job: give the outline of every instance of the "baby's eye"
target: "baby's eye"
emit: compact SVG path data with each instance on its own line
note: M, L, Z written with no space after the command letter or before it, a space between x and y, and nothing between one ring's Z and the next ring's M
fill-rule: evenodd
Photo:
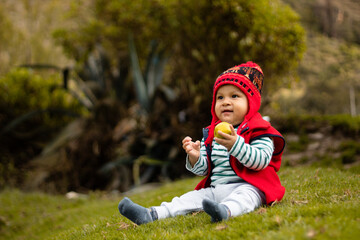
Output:
M232 94L232 98L238 98L240 96L236 94L234 94L233 96Z
M223 96L218 96L217 99L221 100L222 98L223 100Z

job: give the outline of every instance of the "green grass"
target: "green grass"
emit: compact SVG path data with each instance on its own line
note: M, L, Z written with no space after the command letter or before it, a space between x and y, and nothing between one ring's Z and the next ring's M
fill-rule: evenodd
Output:
M287 191L283 201L271 207L263 207L252 213L233 218L228 221L214 224L210 222L210 217L204 213L193 214L157 221L146 225L136 226L118 213L117 204L124 196L112 197L106 197L100 194L91 194L88 199L69 200L62 196L53 196L40 193L25 193L15 190L4 190L0 195L0 239L359 239L360 235L359 180L359 170L350 171L331 168L297 167L295 168L283 168L280 172L280 176ZM163 201L169 201L174 197L193 189L199 178L192 178L167 184L157 189L139 194L134 194L130 196L133 201L145 206L159 205Z

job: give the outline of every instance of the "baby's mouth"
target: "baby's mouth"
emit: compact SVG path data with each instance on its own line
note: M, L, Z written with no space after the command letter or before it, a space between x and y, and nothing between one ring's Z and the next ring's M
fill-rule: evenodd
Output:
M230 110L223 110L222 113L232 113L234 111Z

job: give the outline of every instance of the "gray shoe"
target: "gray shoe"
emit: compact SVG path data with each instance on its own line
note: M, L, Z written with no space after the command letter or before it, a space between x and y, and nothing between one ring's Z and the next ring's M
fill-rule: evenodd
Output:
M129 198L125 197L124 199L119 202L118 208L120 213L127 218L138 225L145 224L153 221L153 219L149 209L146 208L132 202Z
M202 203L204 211L209 215L211 216L211 221L214 222L220 222L220 221L229 219L230 215L230 212L226 206L222 204L220 204L214 201L206 199L204 199Z

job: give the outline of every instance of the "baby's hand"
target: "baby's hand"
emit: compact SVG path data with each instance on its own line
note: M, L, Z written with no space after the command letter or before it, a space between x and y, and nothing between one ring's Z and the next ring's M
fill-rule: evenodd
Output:
M220 131L218 131L219 135L223 137L221 138L214 137L214 140L218 143L224 146L230 151L233 146L234 145L236 141L238 136L237 135L233 126L231 125L230 124L231 133L230 135L222 132Z
M190 163L192 166L192 168L197 161L198 161L200 154L200 141L193 142L191 138L191 137L188 136L184 138L182 142L183 146L183 148L187 154L188 154Z

